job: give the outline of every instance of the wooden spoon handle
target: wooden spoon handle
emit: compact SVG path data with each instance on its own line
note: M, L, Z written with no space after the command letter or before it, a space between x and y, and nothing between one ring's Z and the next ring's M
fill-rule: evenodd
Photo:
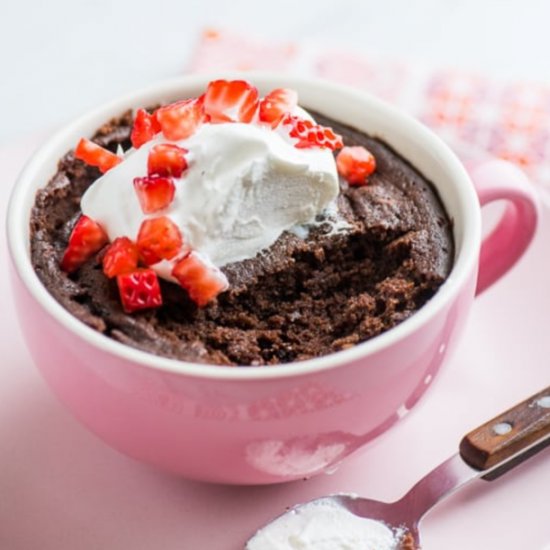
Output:
M497 466L521 451L536 444L550 434L550 386L467 434L460 443L460 454L463 460L477 470L485 470Z

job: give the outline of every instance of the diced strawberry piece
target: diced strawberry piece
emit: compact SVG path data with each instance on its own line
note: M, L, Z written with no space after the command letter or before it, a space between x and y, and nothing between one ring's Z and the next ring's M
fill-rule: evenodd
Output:
M137 244L141 258L146 265L152 265L164 259L167 260L174 258L181 250L183 243L183 239L180 231L175 223L165 216L161 216L155 218L147 219L142 222L138 235Z
M75 158L82 160L92 166L97 166L102 173L106 172L121 162L122 162L122 158L97 144L83 137L79 142L75 150Z
M296 138L298 140L295 144L295 148L310 148L315 147L326 148L333 150L343 147L343 142L342 137L334 132L331 128L316 124L309 120L294 116L286 115L283 120L282 124L290 127L289 133L290 137Z
M272 91L261 100L259 106L259 121L269 123L273 129L281 122L285 115L289 114L297 106L298 100L298 95L295 90L283 88L279 88Z
M155 116L158 121L164 136L170 140L179 140L187 138L193 134L197 129L206 119L202 102L196 99L186 99L161 107L155 111Z
M217 80L209 83L204 98L204 109L207 115L209 115L211 123L234 122L239 122L250 123L256 112L258 105L258 89L246 81L240 80L229 81L223 80Z
M161 128L156 116L153 116L143 109L138 109L135 117L131 134L131 140L133 147L137 149L154 137L156 133L160 132Z
M134 187L143 212L146 214L150 214L166 208L173 200L175 193L175 186L171 178L157 175L133 178Z
M306 119L296 116L289 115L285 117L284 116L283 125L289 126L289 134L291 137L307 139L308 134L316 125L310 120Z
M119 237L110 245L103 258L103 271L106 276L110 278L133 271L137 268L139 257L139 253L136 244L126 237Z
M197 103L202 107L204 107L205 93L203 93L203 94L196 98ZM210 121L210 117L205 112L205 122L209 122Z
M150 150L148 158L148 175L172 176L177 178L181 177L182 173L187 169L188 165L185 155L189 152L185 149L174 144L165 143L156 145Z
M343 147L336 157L337 168L340 175L348 181L350 185L356 185L361 186L366 184L367 177L375 171L376 167L376 161L374 155L362 146L352 146L350 147Z
M206 260L196 252L192 251L175 265L172 271L172 275L176 278L182 287L187 290L189 296L198 306L202 307L212 300L220 293L228 288L228 282L225 276L221 270Z
M128 273L117 275L117 282L122 305L125 312L130 313L140 310L158 307L162 305L162 297L159 282L156 273L151 268L147 269L137 269Z
M61 269L67 273L71 273L75 271L103 247L108 241L108 236L100 225L89 217L81 215L74 227L70 236L68 244L61 262Z

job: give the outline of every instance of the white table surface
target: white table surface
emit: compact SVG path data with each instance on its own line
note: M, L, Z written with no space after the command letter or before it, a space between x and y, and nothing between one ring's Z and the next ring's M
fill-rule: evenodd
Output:
M254 0L157 0L149 2L142 0L20 0L13 2L1 1L0 6L0 104L2 108L0 127L0 145L39 129L52 129L99 103L158 79L174 76L185 71L187 60L203 26L223 26L275 40L311 40L318 43L332 43L362 51L374 50L398 56L406 55L446 64L472 68L498 75L550 80L549 30L550 4L547 0L330 0L281 0L265 2Z

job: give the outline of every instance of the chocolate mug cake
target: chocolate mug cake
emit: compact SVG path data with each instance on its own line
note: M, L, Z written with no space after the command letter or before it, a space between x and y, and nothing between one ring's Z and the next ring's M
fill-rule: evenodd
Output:
M243 81L213 81L202 96L151 109L124 113L101 126L90 141L84 140L59 161L57 172L37 194L31 218L31 252L34 269L50 293L79 320L113 339L150 353L191 362L225 365L273 365L307 359L343 350L383 333L414 314L433 296L451 271L454 253L451 223L432 184L384 141L314 112L298 108L295 92L279 88L261 99L253 85Z

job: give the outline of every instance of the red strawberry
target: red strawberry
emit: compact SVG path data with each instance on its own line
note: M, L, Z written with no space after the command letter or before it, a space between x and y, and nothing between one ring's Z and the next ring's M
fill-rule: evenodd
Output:
M117 282L124 312L131 313L138 310L158 307L162 305L162 297L158 280L156 273L151 269L137 269L128 273L117 275Z
M139 254L136 244L126 237L120 237L115 239L108 249L103 258L103 273L109 278L130 272L136 269L138 264Z
M174 258L180 251L183 244L183 240L179 229L175 223L165 216L161 216L155 218L147 219L142 222L138 235L137 244L141 258L146 265L152 265L164 259L168 260Z
M376 168L376 161L374 156L368 150L361 146L354 146L352 147L343 147L336 157L336 163L339 174L347 180L350 185L357 185L361 186L366 184L367 177L373 173Z
M151 140L161 129L160 125L155 116L150 114L142 108L137 110L131 133L131 140L133 147L137 149L147 142Z
M299 140L295 145L296 148L310 148L315 147L326 148L333 150L343 147L343 142L342 137L334 132L331 128L318 125L309 120L294 116L288 115L284 117L282 124L286 126L290 126L289 135Z
M228 283L226 278L222 271L195 252L191 252L177 263L172 270L172 274L178 281L183 288L186 289L191 299L200 307L204 306L222 292L228 288Z
M223 80L217 80L209 83L204 98L204 110L210 117L211 122L215 123L228 122L240 122L249 123L253 118L258 106L258 92L256 88L246 81L240 80L229 81Z
M189 152L185 149L173 144L164 144L155 145L150 151L148 158L148 175L172 176L177 178L181 177L182 173L187 169L188 165L185 155Z
M136 177L133 182L142 210L145 214L150 214L166 208L173 200L175 193L175 186L171 178L155 175L143 177Z
M297 106L298 100L298 95L295 90L283 88L279 88L272 91L262 99L259 105L259 120L270 124L272 128L275 128L287 114L291 113L293 109Z
M61 263L61 269L68 273L74 272L104 246L108 241L107 235L101 226L90 218L83 214L78 220L73 229L69 239L68 245L64 253Z
M167 139L174 140L184 139L193 134L196 130L206 119L203 107L202 102L196 99L186 99L161 107L155 111L155 115L160 125L163 134Z
M117 155L89 140L83 137L79 142L75 150L75 158L82 160L90 165L98 167L103 174L124 160Z

